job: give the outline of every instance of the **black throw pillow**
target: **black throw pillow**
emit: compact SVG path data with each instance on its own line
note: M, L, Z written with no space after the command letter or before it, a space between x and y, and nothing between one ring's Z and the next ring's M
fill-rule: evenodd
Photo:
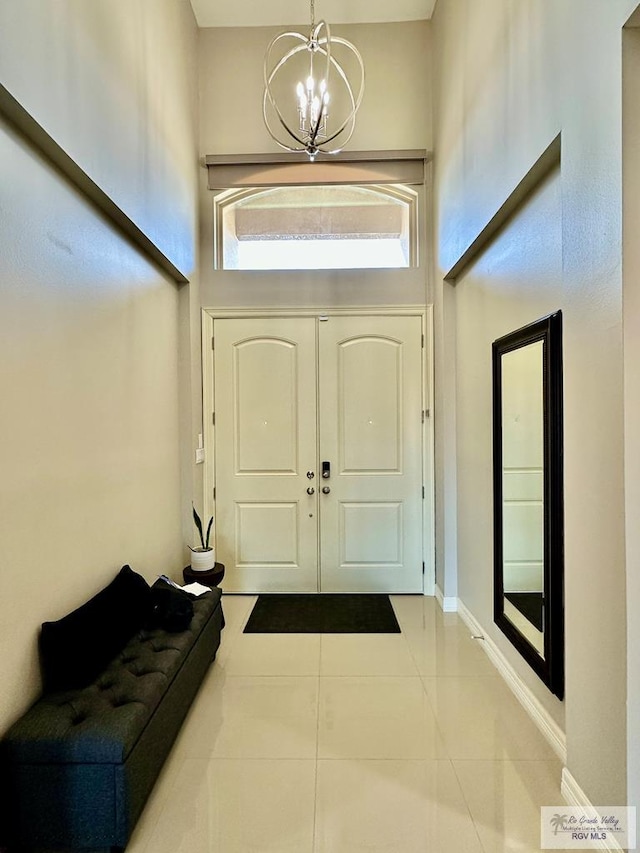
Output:
M119 652L133 635L145 625L149 615L151 590L145 579L136 573L128 566L124 566L112 582L83 605L58 621L43 623L39 643L44 692L80 688L90 684Z
M194 614L193 602L188 594L159 580L151 588L151 610L149 618L149 627L154 628L159 628L170 633L178 633L188 629Z

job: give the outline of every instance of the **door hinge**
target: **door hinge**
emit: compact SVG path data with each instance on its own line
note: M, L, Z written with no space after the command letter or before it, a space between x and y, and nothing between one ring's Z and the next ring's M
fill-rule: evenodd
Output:
M212 415L212 425L215 426L215 412L213 412Z
M425 488L423 484L422 489L422 499L426 498L425 497Z
M211 343L211 349L214 350L215 350L215 341L213 337L212 336Z
M421 336L421 348L424 348L425 344L425 337L423 333Z
M216 498L216 488L214 485L213 490L213 499L215 502Z
M425 563L423 560L422 565L422 573L424 576L425 572Z
M422 423L425 423L425 419L429 418L430 416L430 409L427 409L422 411Z

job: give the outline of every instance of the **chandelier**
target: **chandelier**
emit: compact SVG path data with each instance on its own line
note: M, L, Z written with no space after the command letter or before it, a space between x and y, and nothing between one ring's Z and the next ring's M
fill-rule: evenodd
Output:
M264 73L263 116L267 130L274 141L282 148L290 152L307 153L312 162L319 153L336 154L349 142L355 128L355 117L361 103L364 91L364 66L360 53L352 43L340 37L331 37L329 25L324 21L315 24L314 0L310 0L311 23L309 37L295 31L278 34L270 43L265 56ZM308 54L308 73L303 74L294 91L282 97L282 82L280 86L281 107L277 102L274 89L278 84L278 79L287 77L281 73L288 62L287 71L291 69L296 58L304 60L304 51ZM356 96L343 66L332 52L337 45L344 56L343 61L349 54L357 60L355 67L359 75L359 88ZM334 81L344 106L343 115L331 125L329 117L336 99L332 91ZM277 46L282 52L286 39L296 42L279 60L273 58ZM274 119L278 121L277 134L271 126ZM335 72L330 82L330 71Z

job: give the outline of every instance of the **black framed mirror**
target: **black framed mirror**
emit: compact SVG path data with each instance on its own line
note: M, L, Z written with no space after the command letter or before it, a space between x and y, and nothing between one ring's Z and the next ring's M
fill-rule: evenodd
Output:
M563 424L562 381L562 315L560 311L495 340L493 344L493 472L494 494L494 621L555 695L562 699L564 691L564 671Z

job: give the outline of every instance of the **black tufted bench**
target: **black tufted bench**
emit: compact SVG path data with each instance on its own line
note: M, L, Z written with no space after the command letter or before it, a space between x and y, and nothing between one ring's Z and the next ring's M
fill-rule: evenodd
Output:
M215 588L193 602L194 614L188 629L174 634L158 628L138 630L96 678L85 687L45 693L9 731L2 744L2 764L10 795L6 818L10 829L7 841L21 847L85 850L124 848L194 697L218 647L223 620L220 589Z

